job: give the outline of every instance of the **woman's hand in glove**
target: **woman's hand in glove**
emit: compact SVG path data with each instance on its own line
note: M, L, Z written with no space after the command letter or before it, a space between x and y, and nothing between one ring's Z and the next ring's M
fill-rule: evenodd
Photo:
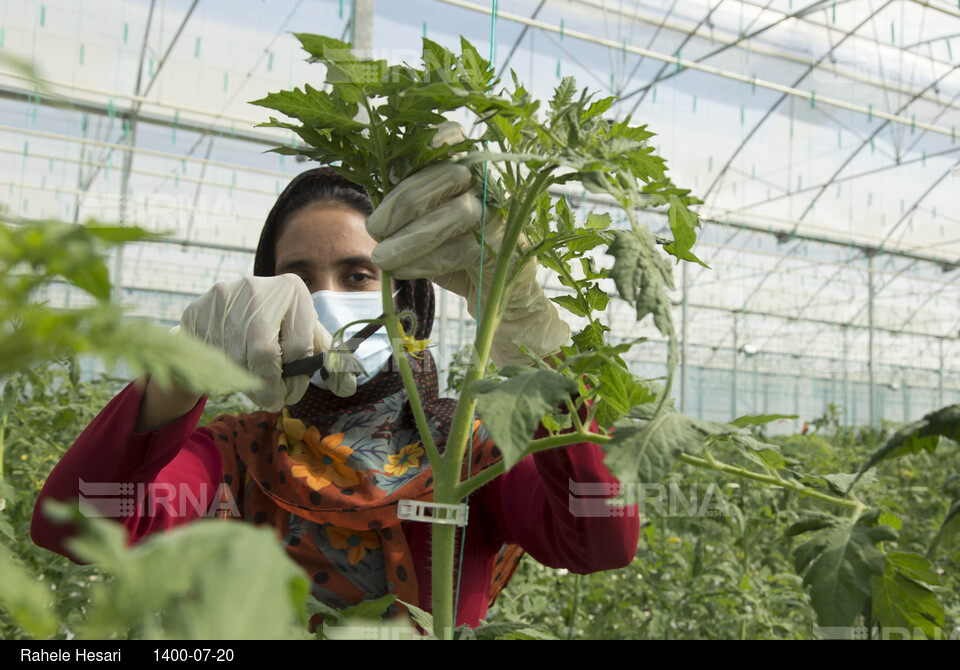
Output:
M483 219L483 207L480 199L472 190L474 180L468 167L447 161L427 168L407 178L391 191L368 219L367 230L379 243L372 253L373 262L399 279L428 278L438 285L466 298L468 311L476 319L478 296L484 308L498 258L485 249L481 268L481 250L478 239ZM556 351L569 339L569 326L559 318L556 308L545 296L536 277L536 263L531 260L521 269L508 300L501 323L494 336L491 357L498 366L530 362L511 341L519 342L540 358ZM483 241L498 253L506 230L503 217L488 208ZM452 144L463 138L459 124L442 124L434 141L440 144ZM527 241L521 236L518 245L523 246Z
M188 306L182 316L179 330L223 351L233 360L263 382L259 388L245 392L255 404L269 411L279 411L284 405L297 403L307 390L309 378L305 376L282 378L282 364L327 351L331 345L331 336L320 323L309 291L301 279L294 274L272 277L247 277L235 281L219 283Z

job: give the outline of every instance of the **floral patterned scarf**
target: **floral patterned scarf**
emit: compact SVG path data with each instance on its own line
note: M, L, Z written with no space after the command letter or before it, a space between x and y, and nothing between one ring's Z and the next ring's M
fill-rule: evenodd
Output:
M209 427L223 455L224 482L230 486L243 518L255 524L275 527L285 549L311 576L314 596L327 604L338 608L394 592L402 601L418 604L417 580L409 548L396 511L399 499L433 500L432 475L399 373L393 364L346 399L311 384L302 401L277 413L259 412L247 415L218 417ZM435 363L427 350L410 360L432 436L439 450L443 451L454 413L455 400L439 398ZM417 314L416 340L427 340L433 324L434 289L428 280L398 282L397 304ZM474 425L472 475L494 464L501 456L478 421ZM522 551L513 546L500 553L491 588L491 602L510 577Z

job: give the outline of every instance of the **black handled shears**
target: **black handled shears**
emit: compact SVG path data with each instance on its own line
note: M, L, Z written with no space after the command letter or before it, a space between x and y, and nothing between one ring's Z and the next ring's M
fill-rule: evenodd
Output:
M328 356L332 353L340 353L345 351L353 355L363 342L381 328L383 323L371 322L350 339L344 342L344 348L333 352L326 352L284 364L282 368L282 378L303 375L311 377L319 370L322 379L326 381L330 376L326 366ZM378 318L382 321L384 314Z

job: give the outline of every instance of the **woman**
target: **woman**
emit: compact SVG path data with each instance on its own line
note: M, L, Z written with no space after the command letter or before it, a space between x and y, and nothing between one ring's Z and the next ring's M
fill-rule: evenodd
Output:
M478 206L467 175L449 165L422 172L400 185L374 216L364 190L323 167L297 176L278 199L265 224L255 258L254 277L219 285L187 307L180 328L222 349L266 382L252 397L265 410L237 416L220 416L207 427L196 427L206 398L177 388L163 391L145 376L128 386L91 423L49 476L35 508L40 511L43 499L76 500L79 481L146 484L165 493L130 511L124 522L132 542L204 515L188 502L221 484L223 513L274 528L287 553L307 571L315 597L337 608L388 593L430 609L429 524L397 519L398 500L432 500L432 477L401 380L382 330L355 352L364 370L355 377L312 377L282 378L281 365L330 348L330 334L349 321L380 316L381 272L374 259L403 278L431 274L462 294L476 299L479 255L462 251L477 242L468 229L438 235ZM534 454L470 497L469 524L459 540L465 543L456 624L477 625L519 559L518 546L544 564L582 573L628 565L635 552L639 530L636 516L589 518L570 513L569 482L614 482L596 445L580 444ZM534 279L521 280L494 347L498 364L521 359L515 340L544 355L557 347L543 333L560 333L556 313ZM428 350L414 368L419 392L438 450L443 448L456 402L437 397L437 373ZM396 306L416 313L416 340L428 339L433 321L434 295L430 280L419 278L394 281ZM35 511L31 535L37 544L68 555L62 544L68 533ZM500 454L477 421L470 469L474 473L496 462Z

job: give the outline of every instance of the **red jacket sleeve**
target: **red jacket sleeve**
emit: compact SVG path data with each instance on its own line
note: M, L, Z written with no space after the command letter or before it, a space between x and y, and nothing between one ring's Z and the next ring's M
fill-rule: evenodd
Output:
M619 491L619 484L603 463L604 453L600 446L590 443L577 444L536 453L524 459L505 474L481 489L485 504L496 517L504 542L519 545L537 561L549 567L562 568L581 574L624 567L634 559L639 537L638 505L616 507L608 505L607 500ZM533 439L546 437L548 433L541 427ZM590 426L591 433L598 431L595 423Z
M99 516L118 518L129 531L131 545L151 533L181 524L204 515L221 479L221 457L207 430L196 428L206 401L206 396L187 414L160 429L144 433L135 432L142 396L131 383L106 406L86 428L47 478L35 506L31 528L31 537L36 544L76 560L64 546L64 542L75 534L74 526L53 523L43 515L43 504L48 499L70 502L84 501Z

